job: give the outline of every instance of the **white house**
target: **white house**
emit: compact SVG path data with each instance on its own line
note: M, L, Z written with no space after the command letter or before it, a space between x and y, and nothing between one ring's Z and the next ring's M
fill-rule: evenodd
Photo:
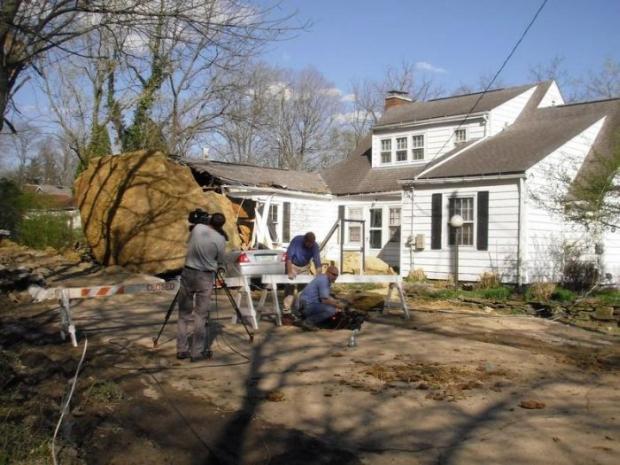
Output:
M620 232L607 231L603 237L591 237L588 232L553 215L536 201L550 187L549 171L555 169L576 169L593 154L610 154L615 135L620 129L620 99L566 105L555 82L548 81L528 85L414 103L401 93L393 93L386 98L386 110L372 131L345 160L319 173L305 173L215 162L188 162L203 185L214 182L230 195L269 203L271 222L279 243L285 246L292 236L312 230L320 241L339 218L365 220L361 223L347 223L344 232L344 249L359 250L363 239L367 254L380 257L406 276L412 269L422 269L430 279L446 279L453 273L456 235L448 220L459 213L464 219L459 238L459 279L477 281L483 272L494 271L506 282L519 283L557 279L560 273L558 255L565 243L581 241L593 255L595 246L607 273L617 282L620 276ZM332 237L325 250L328 257L338 259L339 237Z

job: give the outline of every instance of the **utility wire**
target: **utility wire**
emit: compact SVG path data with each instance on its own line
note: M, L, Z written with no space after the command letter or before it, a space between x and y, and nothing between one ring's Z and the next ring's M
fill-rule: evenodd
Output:
M489 90L498 77L504 69L510 60L536 20L548 2L548 0L543 0L543 1L525 29L500 67L491 80L462 120L455 130L452 136L448 138L444 144L431 161L440 154L454 135L454 133L460 129L465 123L467 119L473 112L484 96Z
M56 438L63 420L65 414L68 410L71 399L74 393L78 378L79 373L83 363L87 350L88 344L88 340L86 336L84 336L84 346L81 358L78 364L69 394L65 403L62 409L60 417L56 426L52 440L51 450L52 458L54 465L58 465L55 448L55 444Z

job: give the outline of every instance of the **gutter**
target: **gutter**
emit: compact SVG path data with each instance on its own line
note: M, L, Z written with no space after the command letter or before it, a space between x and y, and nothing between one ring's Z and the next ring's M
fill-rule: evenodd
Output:
M401 186L416 185L426 185L449 184L494 180L524 179L526 175L523 173L517 173L513 174L505 174L489 175L467 176L444 178L399 180L398 182Z
M250 186L222 184L220 187L230 193L242 193L250 196L252 192L267 194L279 194L284 195L288 194L313 198L328 199L333 199L334 197L332 194L328 193L321 194L277 188L266 187Z
M485 111L470 114L468 115L463 114L461 115L441 117L423 120L419 122L408 122L392 123L384 125L375 125L373 128L373 134L375 129L379 130L384 129L391 129L406 128L444 123L459 121L465 122L466 121L478 119L484 116L489 112Z
M526 219L526 211L525 213L526 206L525 197L527 192L526 179L527 178L523 177L519 179L518 191L519 193L518 222L518 227L517 234L518 232L517 253L517 284L520 288L524 283L524 256L526 252L526 240L525 235L526 227L525 223Z

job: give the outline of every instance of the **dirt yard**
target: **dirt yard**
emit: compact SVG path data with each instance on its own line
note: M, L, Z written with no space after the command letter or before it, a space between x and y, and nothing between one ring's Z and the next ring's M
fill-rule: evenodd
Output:
M81 336L78 349L59 339L59 314L55 303L31 303L2 294L0 380L2 391L0 454L24 459L7 463L51 463L47 448L87 337L88 347L70 410L63 423L56 446L62 464L121 464L125 465L296 464L616 464L620 455L620 339L533 317L502 316L459 308L418 308L411 300L412 318L406 322L396 311L385 316L374 312L357 339L357 347L347 347L350 331L303 332L294 326L275 327L271 321L263 320L253 345L249 345L242 327L230 324L231 309L220 294L214 312L218 329L211 361L195 363L175 360L175 318L171 321L155 351L150 340L157 332L173 295L162 293L84 300L74 305L74 318ZM47 279L50 286L101 285L128 279L147 279L95 267L55 263Z

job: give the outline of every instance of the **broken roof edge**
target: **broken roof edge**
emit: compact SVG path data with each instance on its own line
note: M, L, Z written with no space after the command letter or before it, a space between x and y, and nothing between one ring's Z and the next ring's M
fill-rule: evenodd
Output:
M208 160L202 160L180 159L178 162L198 173L208 175L220 181L220 183L254 188L270 188L311 193L331 194L330 188L320 172L309 172L280 168L264 167L256 165Z

